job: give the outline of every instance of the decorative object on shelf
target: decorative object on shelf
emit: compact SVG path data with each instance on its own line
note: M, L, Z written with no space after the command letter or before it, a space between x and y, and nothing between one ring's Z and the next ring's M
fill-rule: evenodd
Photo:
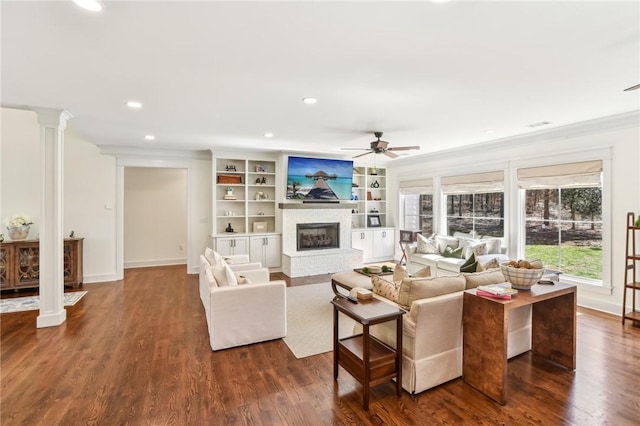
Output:
M217 183L220 184L242 184L242 177L238 175L218 175L217 178Z
M372 200L372 195L371 191L367 191L367 200L370 201Z
M237 171L235 165L226 165L225 170L228 171L235 171L233 172Z
M267 193L260 191L256 193L255 200L267 200L269 199L269 195Z
M76 233L72 230L69 235L70 238L74 238L75 234Z
M253 225L253 232L266 232L267 230L267 222L254 222Z
M32 220L26 216L14 216L6 220L8 235L12 240L17 241L26 240L28 236L31 224L33 224Z
M267 183L266 181L266 177L262 177L261 184L263 184L263 185Z
M377 169L374 167L375 168L371 168L370 173L370 175L378 175Z
M266 166L259 164L255 167L257 173L267 173Z
M224 199L227 200L235 200L237 199L233 192L233 188L229 187L227 187L225 191Z
M367 218L367 226L370 227L381 227L380 216L378 215L368 215Z
M256 178L255 184L259 185L260 183L261 185L261 180L258 176L258 178Z
M225 230L225 232L232 233L234 232L234 230L231 225L231 223L228 223L228 225Z
M378 209L376 208L372 208L370 211L370 213L379 213Z
M377 180L370 184L372 185L369 185L373 188L379 188L380 186L379 182Z
M260 208L257 212L257 215L261 216L265 214L264 213Z

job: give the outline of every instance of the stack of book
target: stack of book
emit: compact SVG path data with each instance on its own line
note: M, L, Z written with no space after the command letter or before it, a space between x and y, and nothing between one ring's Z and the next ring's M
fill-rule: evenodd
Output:
M475 293L479 296L491 297L501 299L511 299L512 295L517 293L518 291L512 288L510 283L506 283L502 284L498 284L482 286L478 286Z
M237 199L236 195L224 195L224 200L235 200Z

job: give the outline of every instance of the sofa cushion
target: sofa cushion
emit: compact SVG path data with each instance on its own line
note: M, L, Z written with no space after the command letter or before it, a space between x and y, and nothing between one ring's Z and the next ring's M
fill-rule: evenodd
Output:
M433 268L437 268L437 262L444 257L439 254L420 254L416 253L410 256L410 261L417 264L429 266Z
M406 269L403 265L397 265L394 270L393 275L392 281L395 283L399 283L403 279L407 277L409 277L409 275Z
M437 234L436 239L438 245L438 249L441 254L444 253L444 252L447 247L452 247L450 248L454 249L458 248L459 244L459 239L454 237L442 235L438 235Z
M481 272L469 273L461 273L465 280L466 289L472 289L477 287L481 285L487 285L503 283L506 281L500 269L492 269Z
M451 246L447 246L443 252L442 251L442 255L445 257L452 258L461 259L463 255L463 247L453 248Z
M398 298L399 286L400 280L397 284L375 275L371 277L372 289L374 293L396 303L398 302Z
M500 261L495 257L483 264L479 263L478 264L477 272L480 272L485 270L492 269L500 268Z
M417 242L416 240L417 245L416 252L423 254L440 254L440 253L436 239L432 237L428 238L420 234L417 234Z
M431 277L419 278L404 278L400 286L397 303L402 306L408 309L415 300L439 296L445 294L461 291L465 289L465 278L459 275L454 276Z
M209 289L210 290L213 288L218 286L214 276L213 273L213 269L212 267L208 267L205 272L205 274Z
M437 267L442 270L451 272L460 273L460 266L465 263L465 259L451 258L442 257L437 263Z

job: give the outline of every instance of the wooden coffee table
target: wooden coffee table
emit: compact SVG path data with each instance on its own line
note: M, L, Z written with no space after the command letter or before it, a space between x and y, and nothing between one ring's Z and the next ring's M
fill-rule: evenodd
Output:
M570 370L574 370L576 366L576 319L577 305L576 286L559 283L553 285L533 285L530 291L520 291L510 300L504 300L478 296L475 289L465 291L463 297L463 380L495 401L504 405L507 397L506 379L507 375L507 356L509 312L513 309L527 305L532 305L532 352Z
M356 304L341 296L336 296L331 302L334 307L334 379L337 381L339 364L363 385L363 406L365 410L369 410L369 387L391 380L395 376L397 396L401 397L402 387L402 317L406 312L380 300L375 299L360 301ZM369 334L369 326L391 320L396 320L396 349L392 348ZM339 339L338 330L339 311L363 325L363 333L355 336Z

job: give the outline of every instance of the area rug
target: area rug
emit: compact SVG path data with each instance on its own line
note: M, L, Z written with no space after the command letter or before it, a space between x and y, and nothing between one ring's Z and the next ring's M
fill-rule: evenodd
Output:
M302 358L333 350L333 305L329 302L333 299L334 294L329 283L316 284L296 286L287 288L287 336L283 339L296 358ZM340 313L339 320L339 334L340 338L352 335L354 321Z
M36 310L40 309L40 305L39 296L29 296L27 297L21 297L1 299L0 302L0 313L10 313L23 311ZM64 293L64 306L74 306L88 291L81 291L79 292L74 292Z

